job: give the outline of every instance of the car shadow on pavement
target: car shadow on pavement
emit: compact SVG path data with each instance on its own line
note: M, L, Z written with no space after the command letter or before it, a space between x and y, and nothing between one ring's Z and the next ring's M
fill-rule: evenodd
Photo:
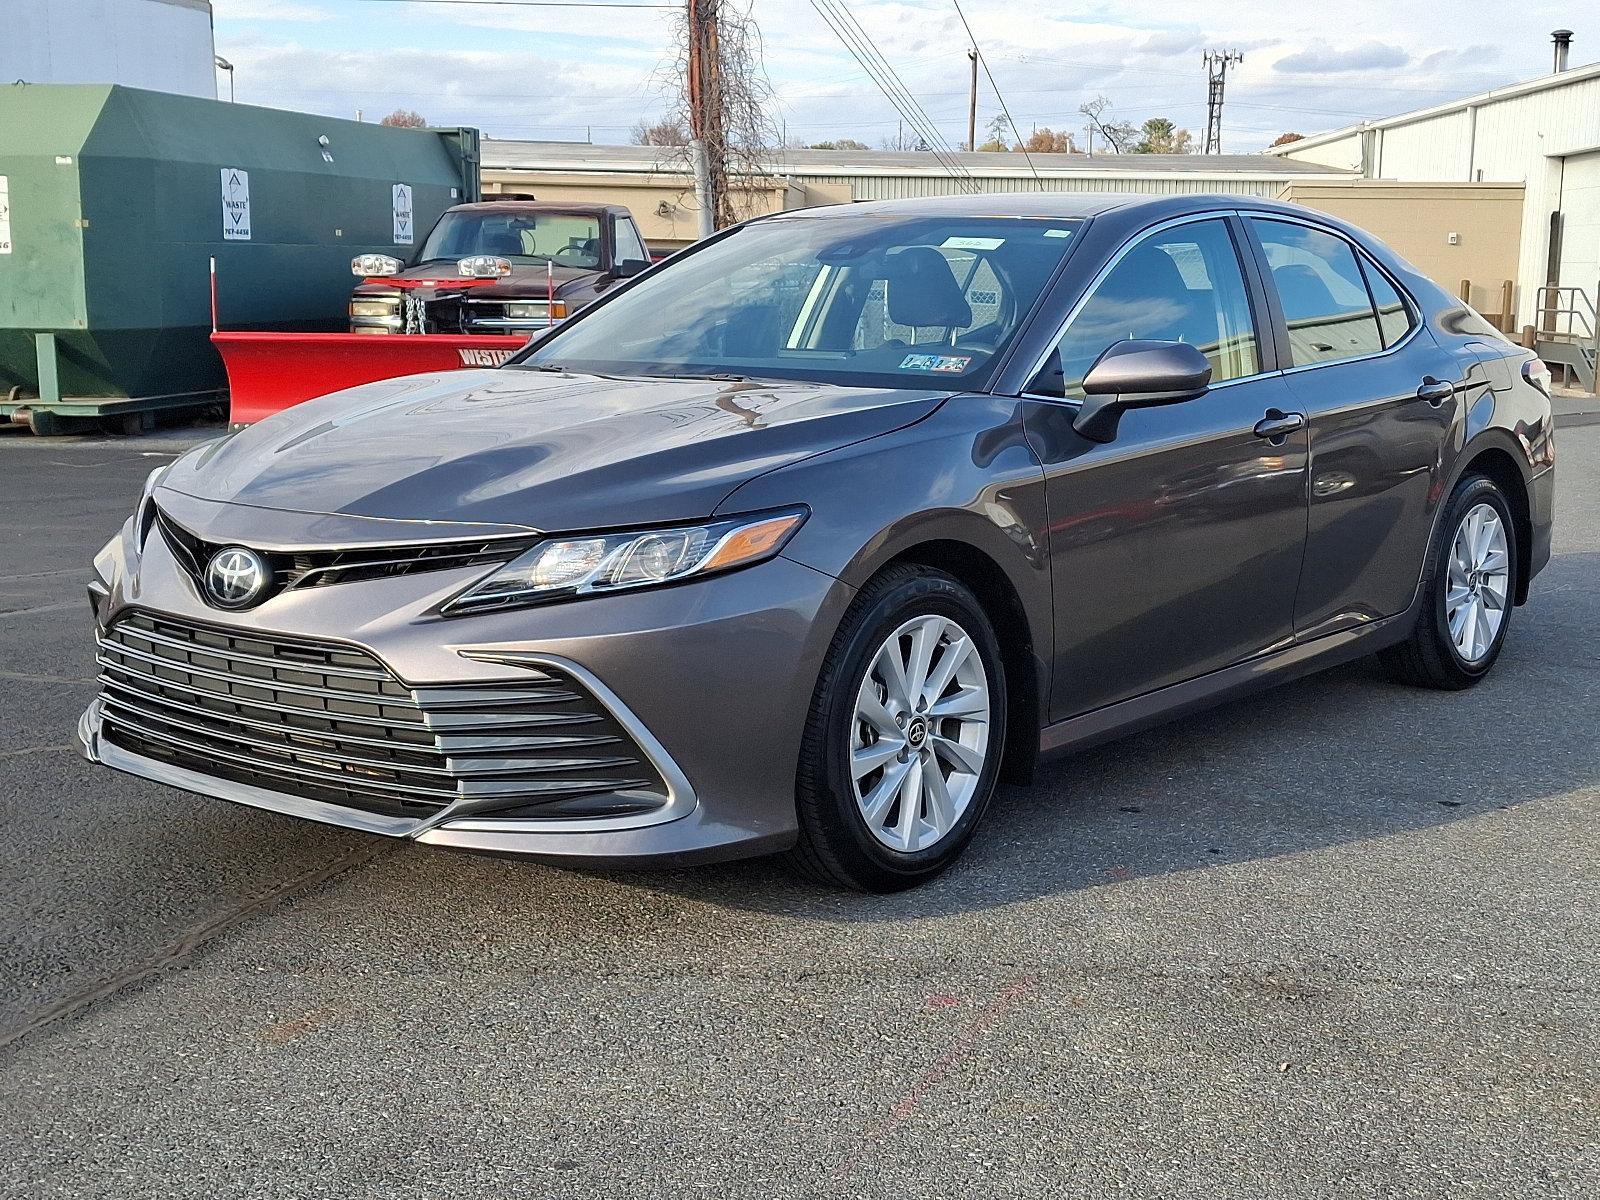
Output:
M891 896L849 896L798 880L772 859L683 869L583 871L621 886L664 891L687 900L843 922L902 920L984 909L1138 878L1286 855L1375 838L1394 838L1593 785L1600 780L1600 748L1586 716L1600 710L1600 663L1583 641L1582 621L1550 596L1535 596L1534 608L1521 609L1496 672L1478 687L1459 693L1430 692L1390 683L1371 660L1361 661L1041 765L1031 786L1003 786L965 857L947 875L921 888ZM1600 555L1565 556L1542 584L1592 573Z

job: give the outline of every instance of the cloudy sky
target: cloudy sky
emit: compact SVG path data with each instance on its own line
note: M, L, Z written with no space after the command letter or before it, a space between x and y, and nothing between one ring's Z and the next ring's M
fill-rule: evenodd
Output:
M1018 125L1081 129L1078 105L1100 94L1111 100L1114 116L1138 122L1160 114L1199 134L1205 115L1204 47L1241 49L1245 60L1229 75L1224 138L1229 151L1257 151L1286 129L1309 133L1424 106L1548 72L1550 29L1577 24L1573 65L1600 59L1600 22L1581 28L1582 5L1549 2L1306 0L1129 0L1095 3L964 0L963 7ZM403 0L214 0L217 52L234 63L239 101L374 120L400 106L417 110L434 125L471 124L496 137L624 143L634 122L662 111L674 11L668 7L540 7ZM896 133L898 116L806 0L724 0L752 5L775 98L774 117L794 142L850 137L874 146ZM850 9L953 146L966 137L966 40L951 0L847 0ZM986 83L979 92L980 127L1000 110Z

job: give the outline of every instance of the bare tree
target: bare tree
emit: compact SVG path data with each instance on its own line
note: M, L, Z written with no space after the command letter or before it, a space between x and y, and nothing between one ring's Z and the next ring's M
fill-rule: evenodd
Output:
M420 129L427 127L427 122L423 117L413 110L398 108L380 120L381 125L391 127Z
M1270 145L1275 147L1292 143L1300 140L1304 140L1305 135L1293 131L1280 134Z
M1111 101L1102 95L1081 105L1078 111L1087 119L1090 134L1098 133L1116 153L1125 153L1138 135L1138 129L1130 122L1110 119Z
M714 227L722 228L753 214L757 190L746 184L741 188L730 181L766 175L780 134L766 111L773 94L763 63L761 34L750 12L751 0L695 0L676 16L674 27L675 54L665 76L669 105L665 120L700 138L705 148ZM672 158L692 171L693 164L687 143ZM691 88L700 90L700 104L695 104ZM691 65L698 75L691 81Z
M689 143L688 129L672 118L653 121L642 119L632 127L631 136L632 144L644 146L687 147Z
M827 150L869 150L869 146L858 140L846 137L809 144L803 148Z

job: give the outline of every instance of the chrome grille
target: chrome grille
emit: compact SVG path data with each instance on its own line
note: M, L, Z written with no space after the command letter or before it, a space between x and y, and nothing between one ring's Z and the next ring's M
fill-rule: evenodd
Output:
M283 552L261 552L273 575L272 593L430 571L508 562L540 540L535 534L458 542ZM206 566L215 552L232 543L207 542L185 529L157 507L156 522L175 557L196 582L203 586Z
M135 612L121 617L102 635L99 648L104 736L128 751L224 779L385 815L426 818L453 804L462 815L567 818L628 815L657 810L667 804L667 787L636 742L579 681L553 668L528 669L525 677L501 683L408 688L373 656L354 648L223 629Z

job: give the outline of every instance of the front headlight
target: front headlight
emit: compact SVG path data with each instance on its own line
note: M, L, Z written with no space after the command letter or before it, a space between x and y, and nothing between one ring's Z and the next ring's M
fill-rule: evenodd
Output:
M758 563L776 555L806 518L805 509L789 509L726 519L695 526L551 539L540 543L447 603L443 611L451 613L536 604L580 596L633 589L704 576Z

